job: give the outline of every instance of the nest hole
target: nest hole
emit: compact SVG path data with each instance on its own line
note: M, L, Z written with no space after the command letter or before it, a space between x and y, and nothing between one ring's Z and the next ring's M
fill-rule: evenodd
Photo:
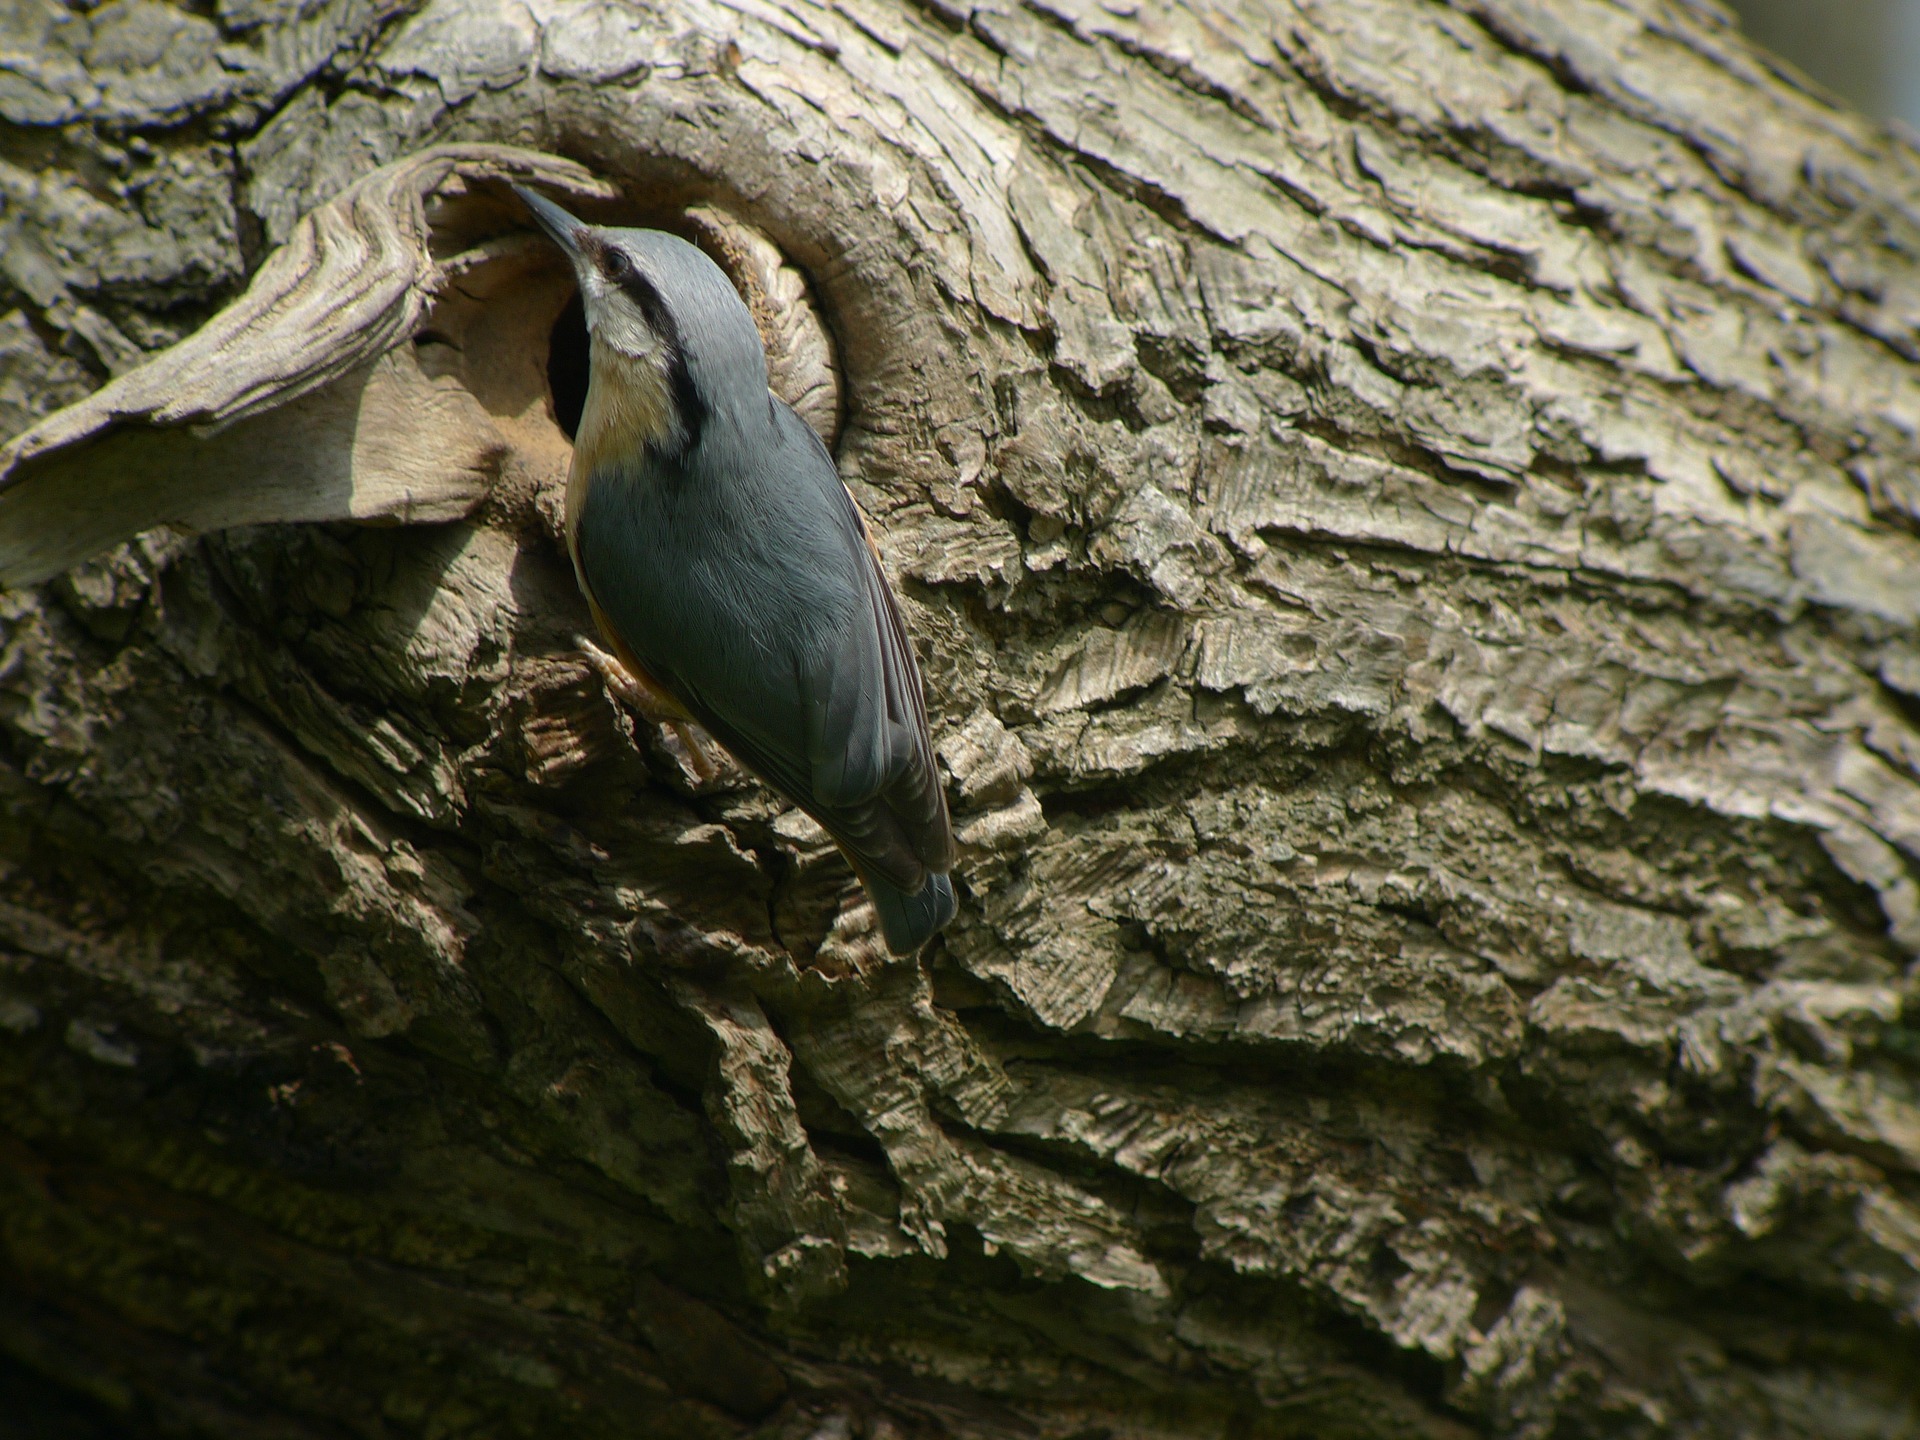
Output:
M556 424L571 443L575 439L584 407L589 377L589 341L582 298L576 289L553 323L549 336L546 373L553 416Z

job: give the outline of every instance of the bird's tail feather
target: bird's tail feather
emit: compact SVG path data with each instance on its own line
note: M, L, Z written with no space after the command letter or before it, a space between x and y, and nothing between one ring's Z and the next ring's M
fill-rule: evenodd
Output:
M896 955L906 955L914 952L952 919L956 911L956 899L949 876L943 873L930 873L918 892L911 893L879 877L863 877L865 887L877 913L889 950Z

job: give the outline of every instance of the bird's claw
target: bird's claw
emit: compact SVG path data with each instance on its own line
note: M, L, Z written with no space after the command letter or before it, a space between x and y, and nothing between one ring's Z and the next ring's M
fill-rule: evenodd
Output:
M682 771L688 783L696 788L714 783L728 770L728 758L696 728L679 702L637 674L615 656L583 636L579 642L582 655L597 672L614 700L657 728L660 745Z
M617 658L590 640L581 637L579 644L582 655L600 676L611 695L620 703L651 721L666 722L685 718L685 712L675 701L637 675Z
M722 776L728 767L726 757L688 721L658 721L661 746L670 753L696 788L711 784Z

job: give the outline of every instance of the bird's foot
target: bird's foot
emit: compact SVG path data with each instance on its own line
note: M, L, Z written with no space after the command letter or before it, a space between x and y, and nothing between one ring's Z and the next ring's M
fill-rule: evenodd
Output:
M579 643L583 656L598 673L613 699L656 728L659 745L681 771L683 780L694 790L713 784L731 769L730 760L718 746L702 733L678 701L593 642L582 637Z
M590 640L581 637L579 644L583 656L598 673L615 699L648 720L658 723L682 722L690 718L679 702Z
M671 754L695 789L711 784L727 773L730 767L729 759L724 752L691 722L665 721L659 723L661 746Z

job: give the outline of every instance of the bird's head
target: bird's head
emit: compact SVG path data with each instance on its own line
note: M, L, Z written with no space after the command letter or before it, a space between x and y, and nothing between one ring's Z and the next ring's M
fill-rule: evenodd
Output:
M592 226L536 193L515 184L512 189L567 258L575 274L592 343L594 382L660 390L664 432L655 442L671 449L693 443L706 421L718 413L744 423L767 409L765 352L750 313L724 272L694 245L657 230Z

